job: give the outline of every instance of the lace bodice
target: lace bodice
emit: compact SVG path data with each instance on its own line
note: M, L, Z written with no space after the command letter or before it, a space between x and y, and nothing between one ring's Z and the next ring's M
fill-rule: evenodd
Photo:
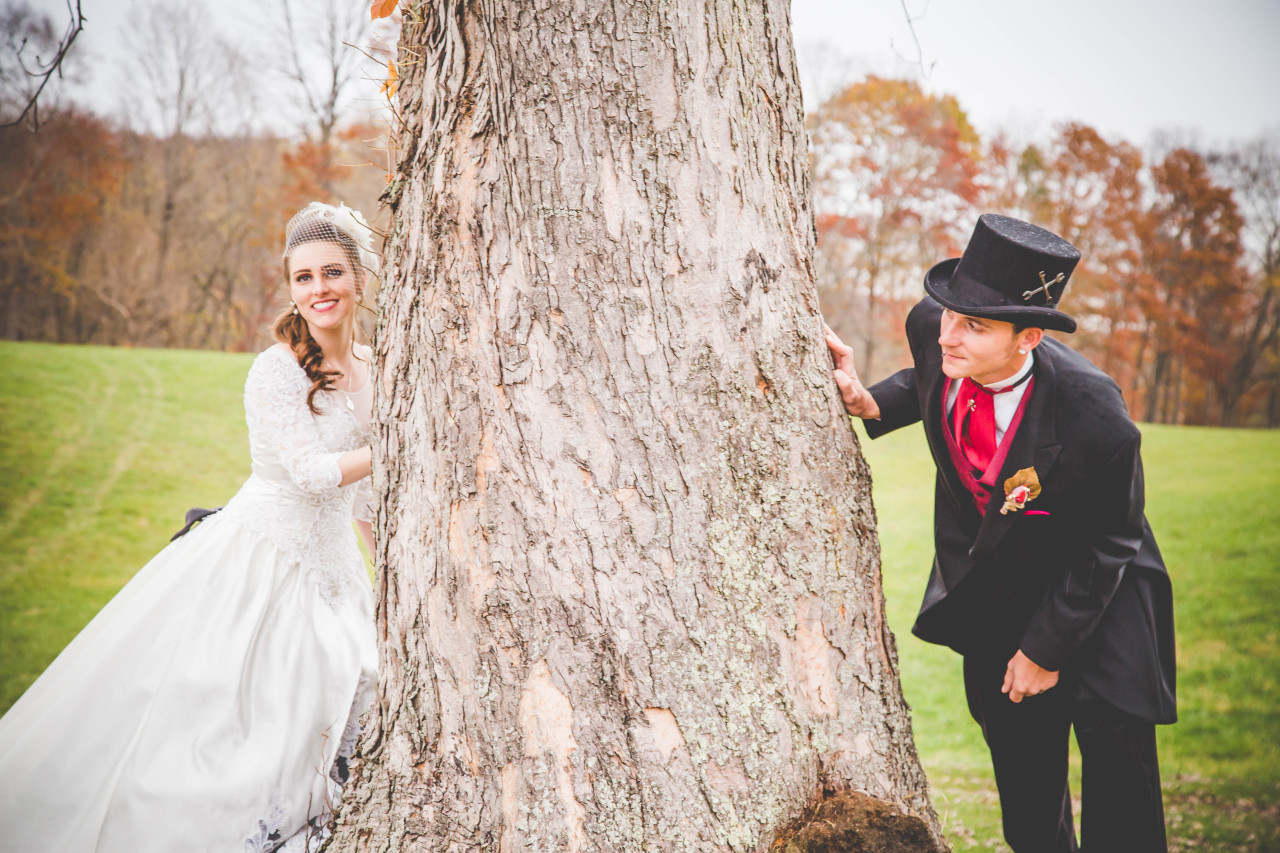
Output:
M315 399L319 414L312 414L306 402L311 383L291 352L274 346L257 356L246 379L245 400L253 474L223 512L270 539L283 551L295 557L315 579L325 600L336 608L364 566L351 525L353 514L368 522L371 493L369 477L344 487L338 461L344 453L367 444L370 437L358 418L332 393L320 392Z

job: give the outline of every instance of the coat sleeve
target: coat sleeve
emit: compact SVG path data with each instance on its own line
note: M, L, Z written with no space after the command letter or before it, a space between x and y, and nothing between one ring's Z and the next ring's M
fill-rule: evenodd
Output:
M873 439L921 420L920 390L917 381L917 369L925 358L925 349L936 346L942 307L928 296L913 307L906 320L905 330L915 367L904 369L874 385L868 389L881 411L880 419L863 421L868 435Z
M1020 647L1025 656L1049 671L1060 671L1097 626L1120 583L1126 569L1138 554L1144 535L1144 482L1140 451L1140 435L1135 432L1113 455L1102 471L1095 487L1096 496L1088 522L1089 528L1095 531L1079 559L1068 567L1059 581L1049 589L1023 636Z
M916 372L914 368L908 368L898 372L868 389L880 409L881 417L875 420L864 420L864 426L869 437L874 439L894 430L913 424L921 419L919 396L916 381Z

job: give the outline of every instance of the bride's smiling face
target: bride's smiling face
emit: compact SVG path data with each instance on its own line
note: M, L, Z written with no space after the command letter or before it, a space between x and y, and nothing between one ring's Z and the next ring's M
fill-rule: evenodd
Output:
M288 260L288 273L291 297L305 321L315 327L328 329L340 326L355 313L359 272L355 269L347 252L338 243L317 241L300 244L290 254Z

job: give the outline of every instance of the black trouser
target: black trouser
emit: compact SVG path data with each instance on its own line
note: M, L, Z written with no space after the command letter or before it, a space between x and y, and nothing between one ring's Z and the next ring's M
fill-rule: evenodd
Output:
M969 710L981 727L990 750L1001 803L1005 839L1016 853L1065 853L1077 850L1067 778L1069 731L1074 724L1082 760L1082 840L1085 853L1165 853L1167 849L1156 749L1154 725L1121 711L1080 686L1064 681L1045 693L1014 703L1001 691L1007 660L970 656L965 658L964 675Z

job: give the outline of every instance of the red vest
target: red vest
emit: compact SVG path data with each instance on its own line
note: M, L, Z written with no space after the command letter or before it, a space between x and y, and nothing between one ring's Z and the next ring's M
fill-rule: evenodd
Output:
M1011 446L1012 440L1021 422L1026 407L1034 389L1034 378L1027 379L1027 387L994 455L987 471L983 472L977 470L966 457L956 441L947 409L947 402L952 380L948 377L944 382L942 392L942 429L952 464L966 489L971 493L979 515L984 514L990 501L991 493Z

